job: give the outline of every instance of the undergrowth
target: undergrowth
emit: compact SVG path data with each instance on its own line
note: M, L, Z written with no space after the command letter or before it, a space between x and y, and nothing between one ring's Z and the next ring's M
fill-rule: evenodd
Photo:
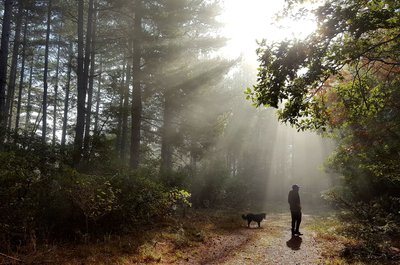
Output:
M342 213L339 215L335 215L317 218L315 222L308 227L317 233L317 241L323 245L323 254L326 265L338 265L347 264L358 265L363 264L367 265L390 264L396 264L400 263L400 251L398 247L398 239L383 236L372 228L364 225L358 222L347 213Z
M127 265L145 263L174 263L188 260L191 255L196 255L199 247L211 238L236 229L240 229L242 222L239 215L225 211L207 210L196 209L188 211L185 217L179 214L167 218L162 222L156 224L144 225L139 228L124 235L116 234L111 234L105 235L102 239L98 238L96 242L92 241L88 242L57 244L44 244L37 246L36 252L21 249L19 252L10 253L10 256L21 260L27 264L66 264L70 265L91 264L118 264ZM9 257L0 257L0 264L1 264L12 261Z

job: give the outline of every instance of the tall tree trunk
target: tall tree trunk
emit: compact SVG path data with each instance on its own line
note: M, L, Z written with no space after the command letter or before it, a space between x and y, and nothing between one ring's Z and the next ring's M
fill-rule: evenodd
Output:
M30 124L31 112L32 108L31 104L32 94L31 95L32 88L33 74L33 70L34 60L32 55L31 61L29 78L28 91L27 105L26 110L25 129L27 130Z
M53 116L53 122L52 141L52 146L54 147L56 142L56 138L57 120L57 115L58 97L59 71L60 55L61 39L61 35L59 35L58 42L57 52L56 71L55 77L54 96Z
M11 24L12 8L13 2L12 0L4 0L4 7L2 29L1 41L0 58L0 150L2 150L7 122L7 111L5 107L5 100L6 84L7 72L8 50L10 32Z
M132 120L131 135L130 162L130 166L132 169L136 169L139 167L140 159L140 148L141 126L142 104L142 95L140 77L141 79L140 73L141 51L142 25L142 15L141 10L142 0L137 0L135 6L134 30L133 49L132 72L133 78L132 101L131 115Z
M51 21L52 0L48 0L48 4L47 23L46 37L44 65L43 84L44 85L43 92L43 109L42 128L42 143L46 142L47 120L47 105L48 83L48 72L49 50L50 33Z
M171 140L173 131L172 122L173 115L172 100L172 92L171 88L167 88L164 95L164 106L163 121L163 125L161 133L162 134L161 139L161 159L160 174L167 173L172 169L172 154L173 150Z
M124 165L126 164L127 146L128 123L129 103L129 85L131 81L131 66L129 60L128 61L126 71L126 80L124 88L124 100L122 116L122 123L121 144L121 151L120 156L122 161ZM132 47L133 43L131 38L129 38L128 42L128 56L130 59L132 52Z
M122 126L123 109L124 95L125 77L126 63L124 60L123 64L123 68L122 73L123 73L120 86L119 87L119 105L117 119L116 141L115 145L116 151L117 155L118 153L119 158L121 158L120 156L122 148L121 144Z
M84 75L83 77L84 81L83 81L86 94L88 93L88 83L89 77L90 63L92 39L93 17L94 8L93 5L94 4L94 0L89 0L88 5L88 16L87 20L86 37L85 47L84 60ZM86 146L85 142L85 138L82 140L84 140L83 153L87 153L88 149L87 150L88 146ZM90 111L87 106L85 110L85 119L86 117L88 112Z
M84 149L87 153L88 152L90 143L90 131L91 119L92 109L93 93L93 89L95 69L95 51L97 23L97 1L94 3L95 7L93 13L93 21L91 38L90 57L90 71L88 89L88 93L87 106L85 130L84 145Z
M19 52L19 48L21 44L20 39L22 25L23 11L23 1L21 0L18 3L18 12L16 18L15 36L14 38L13 51L11 61L9 80L8 85L8 89L6 105L6 109L8 116L8 121L7 130L10 130L12 125L12 117L14 102L15 91L17 71L18 58Z
M70 91L71 75L72 69L73 51L72 41L69 46L69 57L67 75L67 80L65 88L64 110L63 119L62 133L61 140L61 148L65 148L66 138L66 132L68 121L69 98Z
M102 57L100 54L100 64L98 78L98 83L96 95L96 108L95 113L94 128L94 132L96 136L98 133L99 114L100 106L101 89L102 79Z
M37 131L39 127L39 123L41 122L43 116L41 112L42 112L43 108L42 109L42 105L39 110L39 112L37 116L31 132L31 137L33 138Z
M20 117L21 105L22 95L23 85L25 73L26 49L27 26L28 24L27 18L25 18L24 32L23 39L22 62L21 65L20 79L18 95L17 108L15 126L15 133L18 134L19 125Z
M84 0L78 0L78 49L77 82L77 120L75 129L74 150L73 163L76 168L81 160L82 150L82 146L84 129L85 115L85 110L86 90L84 80L84 32L83 28L84 20L83 14L84 4Z

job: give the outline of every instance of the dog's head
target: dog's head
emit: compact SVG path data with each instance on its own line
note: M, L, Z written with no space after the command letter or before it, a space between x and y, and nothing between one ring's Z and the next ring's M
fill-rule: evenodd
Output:
M247 218L247 216L243 214L242 217L242 219L246 220Z

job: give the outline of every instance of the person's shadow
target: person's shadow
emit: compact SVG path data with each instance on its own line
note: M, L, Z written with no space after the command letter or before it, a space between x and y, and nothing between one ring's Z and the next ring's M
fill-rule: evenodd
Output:
M298 236L292 236L290 240L286 242L286 245L293 250L299 250L302 242L302 238Z

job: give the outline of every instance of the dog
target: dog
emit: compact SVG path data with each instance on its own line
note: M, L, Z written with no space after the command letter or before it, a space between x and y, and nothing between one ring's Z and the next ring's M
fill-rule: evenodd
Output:
M252 221L257 222L259 228L262 220L266 218L266 214L265 213L255 214L250 213L246 215L242 215L242 218L248 222L248 227L250 227L250 224Z

